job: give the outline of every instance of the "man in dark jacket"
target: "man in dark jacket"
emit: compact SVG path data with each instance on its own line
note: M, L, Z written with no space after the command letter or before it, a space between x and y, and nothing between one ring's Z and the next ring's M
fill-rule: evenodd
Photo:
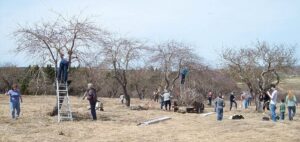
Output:
M93 87L93 85L94 84L90 83L88 84L88 88L83 97L83 101L84 100L86 96L88 101L89 100L91 112L91 114L93 118L93 120L97 120L96 111L97 96L96 91Z
M235 104L236 110L237 108L237 104L235 100L235 97L233 92L231 92L230 97L230 111L231 111L233 103Z

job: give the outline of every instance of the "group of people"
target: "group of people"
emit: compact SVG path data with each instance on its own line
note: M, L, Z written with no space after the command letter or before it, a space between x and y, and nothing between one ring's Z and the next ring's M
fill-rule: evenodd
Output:
M276 122L277 120L276 109L278 94L278 92L275 85L273 83L270 90L266 92L265 96L261 95L259 97L259 110L262 105L264 110L266 108L270 110L271 116L272 121ZM295 95L289 90L286 97L281 99L281 101L279 109L280 115L280 119L283 120L285 119L285 115L286 109L287 107L289 120L292 120L296 113L297 100ZM222 120L223 116L223 110L225 106L224 100L224 96L220 94L219 96L215 98L215 111L217 114L217 120ZM244 91L241 95L241 99L243 106L244 109L247 109L249 105L252 98L250 94L245 93ZM237 102L236 102L234 93L233 91L230 95L229 99L230 103L230 112L233 106L234 103L236 110L237 108ZM207 97L208 99L208 105L212 105L213 93L209 92Z
M160 101L160 107L161 109L165 108L165 110L171 110L171 104L172 106L171 99L174 97L170 94L172 93L167 89L164 89L164 91L160 92L159 91L157 88L153 93L153 100L156 102Z

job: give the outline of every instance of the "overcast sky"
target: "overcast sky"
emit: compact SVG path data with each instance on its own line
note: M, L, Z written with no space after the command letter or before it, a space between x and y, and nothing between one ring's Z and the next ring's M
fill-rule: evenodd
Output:
M162 41L173 39L191 44L195 47L198 54L208 63L212 66L217 66L218 62L218 53L222 47L240 47L251 46L258 40L265 40L272 44L277 44L282 43L288 45L293 45L297 44L296 57L300 57L300 0L0 0L0 64L10 62L22 66L26 66L35 62L22 55L16 56L12 51L16 48L16 44L11 34L19 25L31 25L38 21L50 19L57 16L55 13L59 13L69 16L81 14L85 16L92 16L97 23L110 31L119 33L125 36L146 40L152 43L158 43Z

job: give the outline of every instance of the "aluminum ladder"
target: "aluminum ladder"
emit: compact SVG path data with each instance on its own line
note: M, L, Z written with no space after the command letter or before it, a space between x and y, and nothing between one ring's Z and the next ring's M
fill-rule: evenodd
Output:
M71 109L70 100L68 92L68 84L66 83L58 83L60 82L56 80L56 88L57 100L58 118L58 122L65 120L73 121L73 118Z

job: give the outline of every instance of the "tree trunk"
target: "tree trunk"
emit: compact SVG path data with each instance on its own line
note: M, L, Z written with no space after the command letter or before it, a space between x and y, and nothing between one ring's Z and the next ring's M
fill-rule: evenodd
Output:
M144 99L142 98L142 94L139 89L138 86L138 84L135 84L135 88L139 97L140 100Z
M126 106L129 107L130 105L130 96L127 91L127 85L125 84L126 85L122 85L123 90L126 101Z

